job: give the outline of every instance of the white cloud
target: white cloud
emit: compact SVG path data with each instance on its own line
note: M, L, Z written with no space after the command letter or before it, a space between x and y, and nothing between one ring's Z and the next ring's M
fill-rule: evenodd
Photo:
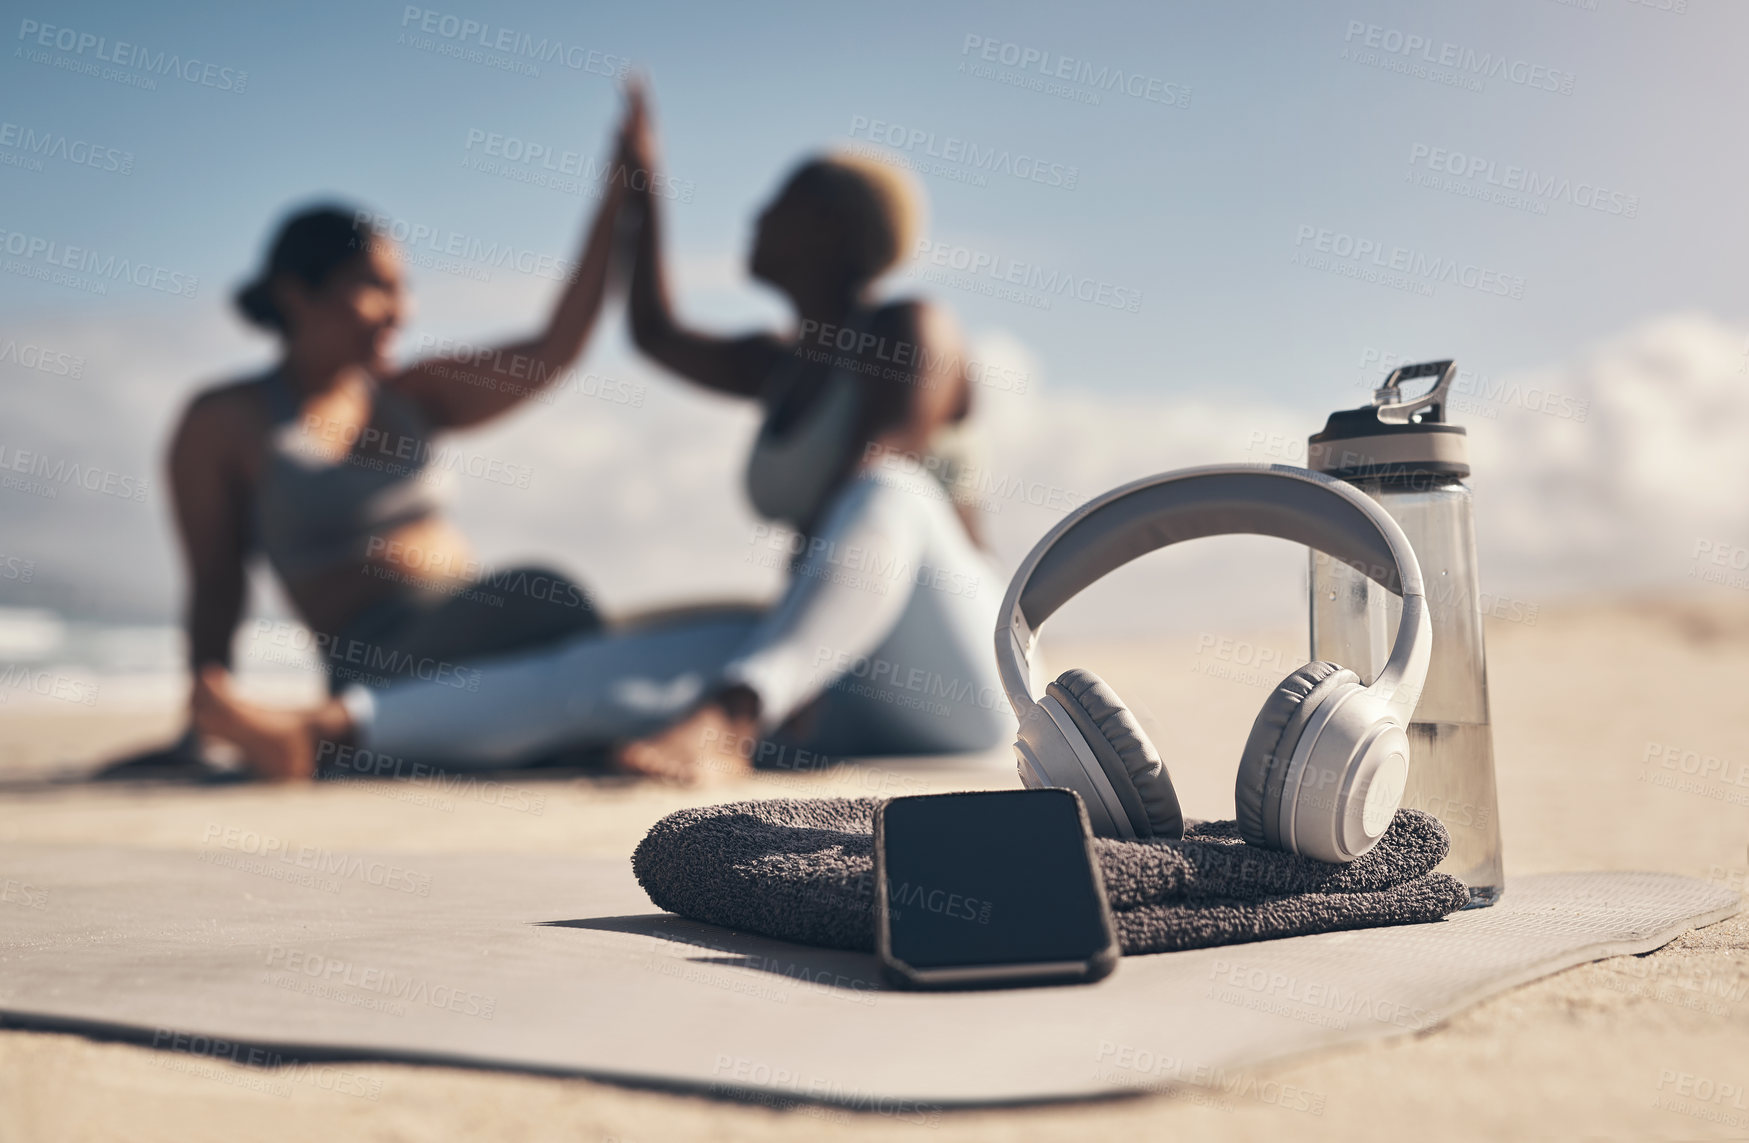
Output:
M1484 580L1491 590L1548 599L1564 591L1684 579L1697 538L1749 544L1742 494L1749 485L1749 402L1742 331L1700 314L1651 319L1565 363L1502 375L1457 419L1471 428ZM739 488L753 412L660 375L627 350L620 315L610 311L584 369L643 387L642 408L571 393L454 441L456 447L532 467L526 491L466 478L458 482L455 515L489 561L538 560L573 572L615 611L696 597L764 597L777 589L780 572L752 562L754 521ZM8 320L0 338L64 347L87 358L79 380L0 363L0 445L44 450L152 478L150 505L67 489L54 500L0 491L0 552L37 561L31 589L0 579L0 604L46 604L71 612L169 618L176 611L177 572L159 472L170 419L197 383L239 372L266 354L215 307L205 311ZM1213 395L1116 397L1049 387L1049 372L1011 331L975 333L970 356L1030 378L1026 393L981 389L977 420L987 446L988 537L1000 563L1009 568L1070 504L1151 471L1219 460L1276 460L1259 441L1301 442L1329 412ZM1225 538L1141 562L1074 605L1063 619L1093 629L1297 622L1304 556L1276 541ZM426 328L476 337L514 333L550 301L550 282L436 282L425 288ZM1586 410L1583 421L1538 412L1550 393ZM1362 399L1357 389L1330 394L1330 407Z
M1685 575L1698 538L1749 544L1749 396L1744 333L1705 315L1683 314L1648 321L1564 364L1501 378L1499 419L1477 421L1472 425L1482 542L1496 574L1529 590L1554 591L1654 583ZM1564 409L1584 404L1584 420L1530 412L1521 406L1549 400L1567 398Z

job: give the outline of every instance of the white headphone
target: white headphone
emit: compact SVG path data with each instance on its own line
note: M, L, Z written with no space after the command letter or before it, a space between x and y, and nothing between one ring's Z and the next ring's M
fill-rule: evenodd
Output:
M1354 567L1402 598L1402 616L1388 663L1369 686L1337 663L1312 662L1289 675L1263 704L1241 756L1235 791L1238 826L1245 842L1335 862L1349 862L1371 849L1389 825L1401 801L1410 755L1406 729L1426 678L1432 647L1432 629L1418 562L1401 528L1377 503L1349 484L1309 470L1279 465L1225 465L1178 470L1135 481L1082 505L1048 533L1020 564L1003 602L994 642L1001 681L1020 723L1015 747L1021 779L1028 788L1065 787L1080 793L1096 835L1121 838L1182 837L1182 815L1168 773L1143 730L1109 686L1085 669L1066 670L1037 701L1030 692L1030 655L1039 627L1067 601L1119 566L1167 545L1207 536L1250 532L1305 544Z

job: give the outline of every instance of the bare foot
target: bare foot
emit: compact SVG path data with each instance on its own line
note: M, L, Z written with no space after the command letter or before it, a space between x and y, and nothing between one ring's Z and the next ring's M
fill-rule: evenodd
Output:
M230 674L220 667L207 667L200 672L192 696L194 727L203 734L230 743L242 751L250 770L271 781L308 781L314 773L317 718L312 712L277 710L245 702L236 695Z
M743 776L752 772L749 747L757 733L757 720L737 704L714 701L699 707L693 714L658 733L622 745L615 753L614 764L622 772L684 785Z

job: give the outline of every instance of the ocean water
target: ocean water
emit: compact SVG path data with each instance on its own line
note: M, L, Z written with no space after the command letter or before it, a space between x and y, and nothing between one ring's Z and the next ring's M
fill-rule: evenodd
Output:
M124 624L67 617L46 609L0 607L0 716L24 710L51 712L160 710L186 702L188 683L182 630L174 625ZM238 673L250 695L295 702L322 692L322 676L314 655L293 652L255 661L245 654L238 661Z

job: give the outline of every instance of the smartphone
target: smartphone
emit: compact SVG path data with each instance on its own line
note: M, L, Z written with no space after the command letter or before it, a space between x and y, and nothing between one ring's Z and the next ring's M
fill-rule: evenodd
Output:
M1120 953L1085 809L1074 790L1054 788L900 797L878 806L874 821L877 950L887 977L899 986L922 988L965 987L1097 981L1113 971Z

